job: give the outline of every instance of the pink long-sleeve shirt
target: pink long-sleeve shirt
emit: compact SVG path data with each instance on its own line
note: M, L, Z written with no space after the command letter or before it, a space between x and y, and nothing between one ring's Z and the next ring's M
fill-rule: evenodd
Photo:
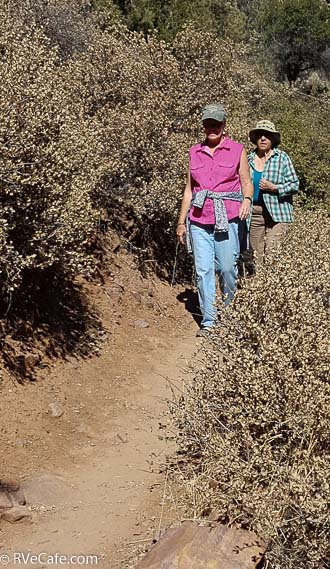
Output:
M212 155L208 147L205 142L197 144L191 147L189 155L190 157L190 170L192 190L193 194L201 190L209 190L215 192L238 192L241 188L239 173L240 162L243 145L226 137ZM202 209L194 207L191 208L189 215L190 220L206 225L215 223L215 219L213 199L207 198ZM240 202L224 199L228 220L238 217L240 205Z

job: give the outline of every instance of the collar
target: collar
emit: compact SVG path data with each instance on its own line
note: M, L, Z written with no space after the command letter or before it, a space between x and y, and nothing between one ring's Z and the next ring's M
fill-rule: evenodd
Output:
M248 156L248 161L251 166L253 166L254 162L254 159L257 149L255 149L251 151ZM273 150L272 156L271 156L269 160L270 160L275 156L279 155L280 153L280 151L276 146Z
M221 142L220 146L217 148L222 149L230 150L230 138L228 137L224 137ZM207 146L206 141L204 141L200 143L198 149L197 147L197 151L204 151L205 153Z

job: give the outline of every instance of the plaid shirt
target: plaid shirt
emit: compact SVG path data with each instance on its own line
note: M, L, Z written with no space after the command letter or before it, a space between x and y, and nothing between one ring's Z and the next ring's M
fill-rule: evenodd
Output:
M264 203L270 215L274 222L293 222L293 212L292 195L298 192L299 184L298 178L291 160L287 154L275 147L271 156L266 162L263 171L262 177L277 185L277 192L271 192L263 191L262 194ZM252 151L248 157L250 167L251 179L255 168L254 160L255 151Z

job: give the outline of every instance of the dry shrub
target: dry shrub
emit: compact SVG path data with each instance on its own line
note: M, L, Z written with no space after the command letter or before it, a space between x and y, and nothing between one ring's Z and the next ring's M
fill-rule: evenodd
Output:
M25 360L25 355L35 351L52 355L62 355L67 351L88 352L88 345L92 344L89 331L99 326L80 287L74 284L73 277L79 273L89 272L93 260L89 252L95 233L98 212L93 203L92 192L104 174L106 165L97 123L86 113L79 86L75 81L77 74L71 74L72 60L63 61L64 43L61 49L37 22L30 1L0 2L0 71L1 75L0 98L0 282L1 295L0 310L1 349L6 365L17 375L25 375L20 362ZM43 4L51 10L54 3ZM40 10L38 18L44 17Z
M121 23L111 2L109 12L96 13L90 0L0 0L0 153L0 287L2 295L0 314L8 316L35 287L25 285L32 282L40 286L45 275L54 274L67 283L77 274L89 272L93 264L91 253L98 225L104 221L123 234L140 256L140 267L158 267L163 275L171 275L176 245L174 227L186 176L189 147L201 137L200 108L211 100L224 102L228 111L228 133L242 142L247 142L247 133L266 101L280 107L287 94L285 89L263 78L246 48L189 26L178 35L172 45L164 44L155 34L146 38L141 34L131 32ZM310 192L316 187L318 198L324 198L324 176L328 171L323 154L324 145L309 150L308 136L304 134L302 146L295 145L295 158L300 159L299 169ZM323 132L319 124L310 131L320 140ZM294 122L288 130L293 141L297 130ZM186 262L178 270L187 274ZM308 132L309 122L308 115L303 132ZM311 174L311 163L317 166Z
M154 35L147 37L127 30L110 10L108 15L95 13L89 0L38 0L34 4L28 0L1 0L0 5L0 27L1 37L0 70L2 77L0 92L1 199L0 222L0 276L2 291L7 293L20 286L24 271L41 271L57 265L59 271L78 273L88 266L87 250L101 212L106 211L111 225L125 233L129 240L170 271L174 252L173 227L185 180L189 146L201 138L200 110L205 103L217 100L224 102L228 111L228 133L242 142L247 142L247 134L263 101L285 99L286 91L263 79L254 63L250 63L248 49L188 26L177 37L172 46L168 46ZM304 137L303 167L306 180L309 175L307 146ZM316 168L323 180L324 168ZM314 172L313 183L319 182Z
M242 76L233 71L240 49L208 33L203 33L188 26L176 39L172 48L152 35L146 40L142 34L133 33L118 25L114 31L95 36L95 42L82 56L75 60L75 66L82 66L84 71L83 88L87 111L92 113L101 126L108 163L108 172L95 194L95 201L108 211L110 223L126 232L129 239L169 271L174 257L175 240L173 236L177 209L181 198L187 171L189 146L203 137L200 120L200 110L208 101L221 100L227 105L229 115L228 133L240 140L246 141L249 121L249 102L244 99L245 93L241 87ZM127 224L127 216L132 220L132 224Z
M287 237L281 249L270 256L256 278L247 282L237 296L234 306L226 312L222 311L219 329L203 347L205 364L196 366L193 379L175 412L180 426L179 442L182 454L186 456L180 477L184 485L186 506L190 514L198 516L208 513L211 509L219 512L220 519L255 529L270 544L268 555L269 567L280 569L313 569L329 567L329 516L330 490L329 479L330 457L329 318L330 289L329 284L330 251L328 246L330 221L322 212L307 215L300 211L295 225Z
M142 34L128 32L126 28L118 24L109 31L95 34L88 50L75 58L74 69L83 68L82 85L87 113L91 113L99 123L108 160L108 171L95 193L95 201L108 211L110 223L126 232L129 239L169 271L173 260L175 243L173 232L179 202L181 198L187 169L189 147L203 137L200 121L200 110L207 102L221 100L228 110L227 133L249 147L248 131L261 115L276 120L281 114L278 109L285 105L285 115L280 125L285 148L294 153L295 164L302 180L302 188L307 187L310 194L322 186L328 167L325 157L326 143L326 129L317 124L320 144L317 152L308 146L308 136L314 137L316 129L308 105L290 105L294 98L285 87L263 78L248 48L188 26L177 36L172 46L168 46L154 35L145 38ZM307 162L318 165L315 169L309 169ZM318 192L316 198L325 198L324 193ZM297 124L294 120L298 114L301 119Z
M34 23L18 18L13 9L2 6L0 15L1 37L0 141L1 147L0 177L1 181L1 233L0 238L1 248L0 265L2 292L11 292L20 285L23 274L28 270L41 271L52 266L58 266L58 271L77 273L86 267L85 250L95 229L96 212L92 206L91 193L102 174L101 154L97 128L92 118L85 116L81 98L74 96L78 88L70 78L70 65L61 65L56 48L52 48L46 36Z

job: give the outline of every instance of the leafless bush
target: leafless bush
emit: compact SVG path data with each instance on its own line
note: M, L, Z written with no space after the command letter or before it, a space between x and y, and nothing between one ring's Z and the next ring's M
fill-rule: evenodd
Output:
M268 565L275 569L312 569L329 567L329 510L330 490L328 475L330 466L329 453L330 430L329 341L329 273L330 259L328 243L330 226L329 219L322 213L307 215L300 211L296 224L280 250L273 253L256 278L247 282L237 296L234 307L221 315L220 326L209 343L204 344L205 365L196 366L194 377L176 412L180 427L180 449L188 460L180 473L190 514L199 516L212 510L218 511L220 519L254 529L269 542Z
M42 27L46 35L59 50L61 57L65 59L75 54L86 50L92 39L93 33L93 20L91 16L91 10L90 3L85 0L49 0L47 3L43 0L33 0L28 8L31 10L31 14L38 26Z

